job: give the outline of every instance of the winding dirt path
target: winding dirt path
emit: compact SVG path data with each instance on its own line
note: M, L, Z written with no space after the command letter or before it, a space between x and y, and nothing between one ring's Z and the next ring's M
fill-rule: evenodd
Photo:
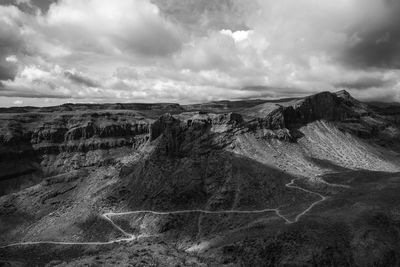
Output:
M232 210L214 211L198 209L171 211L162 211L142 210L114 213L116 212L109 212L101 214L101 218L107 220L112 226L126 237L104 242L75 242L53 241L20 242L2 246L0 248L4 248L17 246L28 245L50 244L59 245L106 245L124 242L129 242L144 237L149 237L149 235L137 235L129 233L124 230L114 222L111 218L115 216L121 216L126 215L148 213L158 215L180 214L189 213L219 214L254 214L270 212L274 212L276 215L284 220L286 224L291 224L297 222L300 218L306 214L314 207L327 199L328 197L316 192L311 191L295 185L297 178L291 180L289 183L285 184L286 187L300 190L310 194L318 195L321 199L314 202L305 210L296 216L294 220L290 220L280 213L279 208L256 210ZM318 182L331 186L348 188L348 186L336 184L331 184L318 177L317 178Z
M296 179L292 179L291 182L285 185L287 187L297 189L303 191L307 193L313 194L319 196L321 199L317 201L312 203L308 208L296 216L294 221L290 222L291 223L297 222L299 219L307 213L315 206L326 200L329 197L324 196L321 194L305 189L298 186L294 185L294 183Z

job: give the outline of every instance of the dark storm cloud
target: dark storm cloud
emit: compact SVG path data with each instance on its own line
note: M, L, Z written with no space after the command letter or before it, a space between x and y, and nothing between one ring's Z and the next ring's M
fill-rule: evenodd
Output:
M91 79L82 75L69 71L65 71L64 74L68 79L75 83L79 85L83 85L89 87L99 87L99 84Z
M44 13L46 13L47 12L49 8L52 3L56 3L58 1L56 0L31 0L32 5L33 5L37 7Z
M288 87L270 86L249 86L242 88L242 90L257 93L257 97L270 97L285 96L289 96L298 95L306 92L303 90L299 88Z
M32 0L28 1L6 0L2 0L0 5L12 5L18 7L21 11L32 14L36 13L37 10L40 10L42 13L46 13L49 9L50 5L57 2L57 0Z
M14 54L22 50L24 45L23 41L18 33L20 29L17 25L11 25L6 23L2 23L0 20L0 57L4 57L12 53Z
M369 77L361 77L363 78L359 78L354 81L342 82L335 84L336 87L341 88L346 88L362 90L362 89L366 89L374 87L382 87L390 85L390 84L394 82L392 81L385 80L381 78Z
M364 30L362 25L358 25L352 34L357 39L356 43L349 48L344 54L346 63L352 66L361 67L374 67L392 69L400 69L400 0L384 0L385 14L382 14L383 18L377 25L369 25Z
M2 96L38 97L41 93L44 97L81 97L92 100L118 99L122 101L198 102L222 99L295 97L325 90L335 90L339 87L348 88L363 100L383 97L400 99L400 59L399 53L400 33L400 0L342 0L338 1L290 0L120 0L0 0L0 81L3 85ZM116 69L126 69L125 74L118 73Z
M71 98L71 96L64 95L60 94L49 94L41 92L31 90L28 88L7 88L4 84L0 84L0 96L3 97L14 97L35 98L55 98L64 99Z
M29 2L18 2L15 0L2 0L1 5L7 6L11 5L19 8L21 11L29 13L33 13L35 9L32 6Z
M17 67L15 64L9 63L4 60L0 61L0 81L3 80L13 80L17 74Z
M390 68L399 69L400 67L400 34L385 28L378 31L365 34L361 36L362 40L360 43L350 48L345 54L347 63L351 65L362 67L375 67L392 69Z
M211 29L229 29L233 31L240 30L247 30L248 28L245 23L246 17L246 8L237 0L183 0L152 0L152 2L158 6L163 14L182 25L184 25L194 31L207 31ZM249 6L253 3L245 3Z
M0 23L0 80L5 80L14 79L17 73L17 65L11 62L7 62L6 58L11 55L14 55L24 50L24 42L20 37L18 33L19 28L14 25L9 25L5 23Z

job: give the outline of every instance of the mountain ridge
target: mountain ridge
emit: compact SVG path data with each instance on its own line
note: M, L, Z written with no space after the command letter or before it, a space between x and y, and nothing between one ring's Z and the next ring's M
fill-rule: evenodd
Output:
M89 109L98 110L123 110L127 109L140 110L171 110L176 109L177 111L190 110L197 110L208 109L213 107L222 110L228 110L237 107L239 108L250 107L265 103L278 103L299 100L309 97L308 95L304 97L270 99L261 99L239 100L218 100L204 103L194 104L181 104L172 102L170 103L159 102L151 103L78 103L66 103L54 106L46 106L42 107L38 106L26 106L4 107L0 107L0 113L20 113L36 111L37 112L66 111ZM388 102L390 103L373 101L368 101L364 103L379 106L395 106L400 105L398 102ZM350 97L354 100L359 101L354 98L345 90L339 90L341 91L333 92L327 91L316 93L315 95L323 93L328 93L345 96Z

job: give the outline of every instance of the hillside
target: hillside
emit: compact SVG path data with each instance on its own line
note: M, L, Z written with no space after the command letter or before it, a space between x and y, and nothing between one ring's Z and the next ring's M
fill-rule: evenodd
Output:
M0 263L22 266L39 265L59 266L96 265L175 266L398 266L400 262L400 179L400 128L398 107L359 102L344 90L336 93L324 92L300 99L229 101L183 106L176 104L73 104L44 108L25 107L0 110L0 247Z

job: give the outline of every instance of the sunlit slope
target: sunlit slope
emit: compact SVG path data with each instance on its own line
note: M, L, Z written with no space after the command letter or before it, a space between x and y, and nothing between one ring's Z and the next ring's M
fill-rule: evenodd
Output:
M253 134L247 133L237 136L234 151L239 154L252 158L260 162L277 167L294 175L300 175L309 177L313 177L328 172L334 172L343 171L349 169L361 169L379 171L389 171L393 172L399 170L399 158L397 153L386 150L379 146L357 137L351 134L340 131L333 122L328 122L320 120L308 124L300 128L301 137L295 142L287 142L274 138L265 138Z

